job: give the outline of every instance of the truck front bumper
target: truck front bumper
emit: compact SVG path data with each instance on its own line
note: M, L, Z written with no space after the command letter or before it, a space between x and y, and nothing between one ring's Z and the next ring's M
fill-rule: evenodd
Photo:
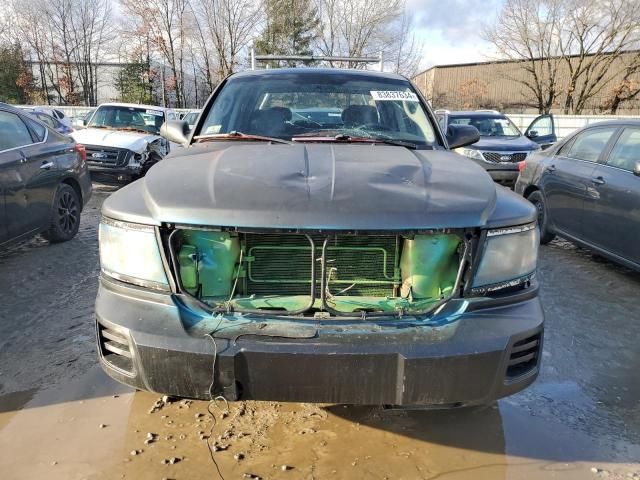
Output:
M465 304L467 310L437 321L414 319L353 322L259 317L236 314L212 316L186 305L179 297L130 286L102 277L96 303L98 345L102 367L114 379L139 389L183 397L208 399L213 395L223 395L230 400L262 400L356 404L425 405L444 407L484 404L519 391L533 382L538 374L542 345L544 315L534 287L507 299L483 299Z
M100 166L92 164L88 164L88 167L90 174L92 180L105 183L113 183L118 184L127 183L138 177L141 171L140 167L135 168L129 167L110 167Z

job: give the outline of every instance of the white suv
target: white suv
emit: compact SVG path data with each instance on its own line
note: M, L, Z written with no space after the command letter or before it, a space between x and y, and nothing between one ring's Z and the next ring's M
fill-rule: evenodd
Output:
M107 103L99 106L88 121L85 128L73 132L72 137L85 146L87 153L87 162L93 180L127 182L145 175L149 168L167 155L170 149L170 143L160 136L160 128L165 121L177 118L175 112L165 108L154 106L120 103Z

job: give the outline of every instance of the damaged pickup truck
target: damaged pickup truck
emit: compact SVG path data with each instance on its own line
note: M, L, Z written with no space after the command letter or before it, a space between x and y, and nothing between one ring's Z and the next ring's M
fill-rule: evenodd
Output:
M451 125L445 136L427 103L406 78L395 75L361 71L310 69L257 70L229 76L212 94L192 131L184 122L169 122L162 128L164 137L187 147L155 166L144 178L117 191L104 203L100 228L101 278L96 304L98 345L102 367L114 378L135 388L184 397L242 399L452 407L487 403L525 388L538 376L544 322L535 276L539 237L534 206L510 191L497 185L481 167L449 151L479 140L475 127Z

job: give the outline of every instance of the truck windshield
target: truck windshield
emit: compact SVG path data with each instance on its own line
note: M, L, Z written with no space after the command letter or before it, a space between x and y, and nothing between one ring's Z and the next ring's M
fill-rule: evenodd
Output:
M148 132L154 134L159 134L161 125L165 122L164 112L160 110L122 106L108 105L98 107L87 126L97 128L101 127L122 130L128 130Z
M409 82L402 79L386 78L350 72L338 73L309 72L299 73L275 73L262 76L242 76L229 79L215 99L204 123L195 138L238 132L286 140L301 137L311 141L314 137L365 138L404 141L420 146L433 145L436 141L434 130L422 103Z

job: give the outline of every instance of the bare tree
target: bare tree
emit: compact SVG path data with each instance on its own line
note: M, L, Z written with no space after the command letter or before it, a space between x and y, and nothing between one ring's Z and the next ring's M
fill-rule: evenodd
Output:
M370 55L387 54L393 59L402 29L398 30L397 26L402 17L405 10L405 0L315 0L320 19L320 23L316 47L323 55L332 56L349 56L358 57ZM350 68L364 68L364 64L354 63L347 63Z
M97 80L96 65L106 56L106 47L111 38L109 32L112 17L110 0L34 0L26 3L18 0L14 0L7 7L11 35L22 47L31 63L35 65L44 100L50 102L52 90L59 102L73 104L82 102L92 106L97 100Z
M629 73L628 51L640 47L640 3L636 0L507 0L494 24L485 29L484 35L496 48L499 57L518 61L520 71L509 78L522 84L531 95L540 113L547 112L559 101L564 113L581 113L594 98L600 96L614 83Z
M135 28L149 31L153 40L154 47L169 66L171 77L167 79L166 83L175 94L175 107L184 107L184 53L187 47L187 32L191 23L190 17L192 13L188 0L147 0L143 2L136 0L120 0L120 4L125 13L134 19Z
M638 78L640 71L640 51L632 52L633 57L626 69L622 77L612 89L609 97L606 101L603 106L610 114L616 114L620 106L623 102L632 101L640 96L640 78Z
M396 32L393 38L395 39L390 48L390 55L389 60L391 60L393 65L393 71L411 78L417 74L423 54L423 47L419 43L415 35L412 22L409 13L405 12L397 22Z
M75 48L73 54L79 83L82 88L83 100L86 105L97 105L98 76L98 64L106 53L105 48L113 39L112 7L109 0L76 0L73 6L71 27Z
M201 42L213 50L216 58L207 60L210 66L215 62L215 83L237 70L240 63L242 53L257 36L261 17L260 3L250 0L203 0L193 5L198 19Z
M581 113L590 99L599 94L627 69L628 65L621 59L626 51L637 47L640 43L640 3L636 0L611 0L607 2L599 2L583 0L567 0L566 14L563 20L562 49L564 63L569 73L563 110L567 113Z
M531 96L540 113L548 113L554 104L560 92L559 83L559 68L561 64L561 31L564 12L564 0L506 0L494 24L485 28L483 34L486 40L494 45L500 58L516 61L521 72L510 76L511 80L521 84L525 90L525 96Z

